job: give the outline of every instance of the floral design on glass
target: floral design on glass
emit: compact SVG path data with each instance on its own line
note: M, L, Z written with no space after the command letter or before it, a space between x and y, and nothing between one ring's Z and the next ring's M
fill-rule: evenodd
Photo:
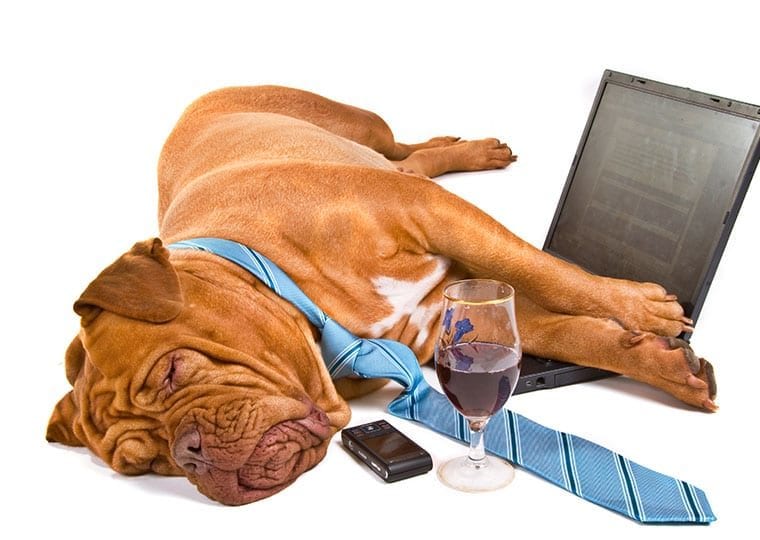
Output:
M463 337L473 331L474 327L469 318L464 318L459 320L454 323L453 333L452 330L452 320L454 308L448 308L444 314L443 327L443 333L441 339L442 344L445 346L450 346L461 342ZM472 340L467 340L472 342L475 338Z
M440 341L441 348L449 348L456 359L456 369L468 372L473 362L473 359L457 348L451 347L463 341L462 338L466 335L474 331L474 327L469 318L464 318L454 322L452 329L452 320L454 313L454 308L448 308L444 314L443 327L443 332ZM472 342L476 340L478 336L475 336L470 339L464 341L466 342Z

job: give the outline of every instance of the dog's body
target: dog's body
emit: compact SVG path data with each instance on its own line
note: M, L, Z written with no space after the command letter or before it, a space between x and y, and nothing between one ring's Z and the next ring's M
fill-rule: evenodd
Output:
M260 251L282 268L323 310L357 335L395 339L409 345L423 363L432 357L444 286L453 280L474 275L501 279L516 286L519 325L525 351L619 372L658 387L695 406L714 410L714 381L710 366L674 337L690 325L677 302L660 287L593 276L529 246L479 210L439 187L428 178L448 172L505 167L514 160L510 148L494 139L465 142L444 136L416 146L396 143L388 126L376 115L305 92L276 87L226 89L204 96L187 110L166 143L159 165L159 224L164 243L209 235L234 240ZM67 375L75 388L56 407L47 433L50 440L88 446L116 470L127 473L185 474L206 494L229 505L249 502L281 490L324 456L330 436L347 423L350 413L344 400L376 388L383 382L345 379L331 382L320 357L316 334L302 314L235 265L207 253L182 250L168 252L157 239L138 244L93 281L74 306L82 318L82 330L67 352Z

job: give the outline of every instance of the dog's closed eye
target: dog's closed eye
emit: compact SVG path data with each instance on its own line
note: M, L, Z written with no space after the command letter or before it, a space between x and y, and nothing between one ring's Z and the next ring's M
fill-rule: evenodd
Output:
M177 376L178 366L181 361L181 355L176 351L169 355L169 363L168 361L169 368L163 380L162 385L169 393L173 393L177 389L177 384L174 380L178 378Z
M195 373L203 362L208 362L208 358L196 351L189 349L176 349L161 356L150 369L135 396L136 403L143 407L159 406L177 391L187 386L191 383Z

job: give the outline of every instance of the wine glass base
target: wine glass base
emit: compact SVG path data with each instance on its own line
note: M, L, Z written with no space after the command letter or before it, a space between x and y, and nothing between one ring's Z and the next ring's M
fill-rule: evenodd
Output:
M441 465L437 471L438 478L447 486L464 492L480 492L491 491L505 487L514 479L514 467L503 460L485 457L485 465L475 466L466 456L453 459Z

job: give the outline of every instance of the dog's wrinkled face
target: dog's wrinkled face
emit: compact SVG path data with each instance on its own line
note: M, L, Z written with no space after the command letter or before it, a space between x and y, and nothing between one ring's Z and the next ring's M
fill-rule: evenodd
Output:
M332 435L349 421L350 411L330 380L307 322L297 311L242 270L238 271L213 256L196 252L174 256L173 263L158 239L139 243L96 278L73 307L82 317L82 329L66 353L66 373L74 388L56 406L48 427L48 439L71 445L85 445L117 471L126 474L154 473L186 476L206 495L225 504L245 504L278 492L323 458Z

